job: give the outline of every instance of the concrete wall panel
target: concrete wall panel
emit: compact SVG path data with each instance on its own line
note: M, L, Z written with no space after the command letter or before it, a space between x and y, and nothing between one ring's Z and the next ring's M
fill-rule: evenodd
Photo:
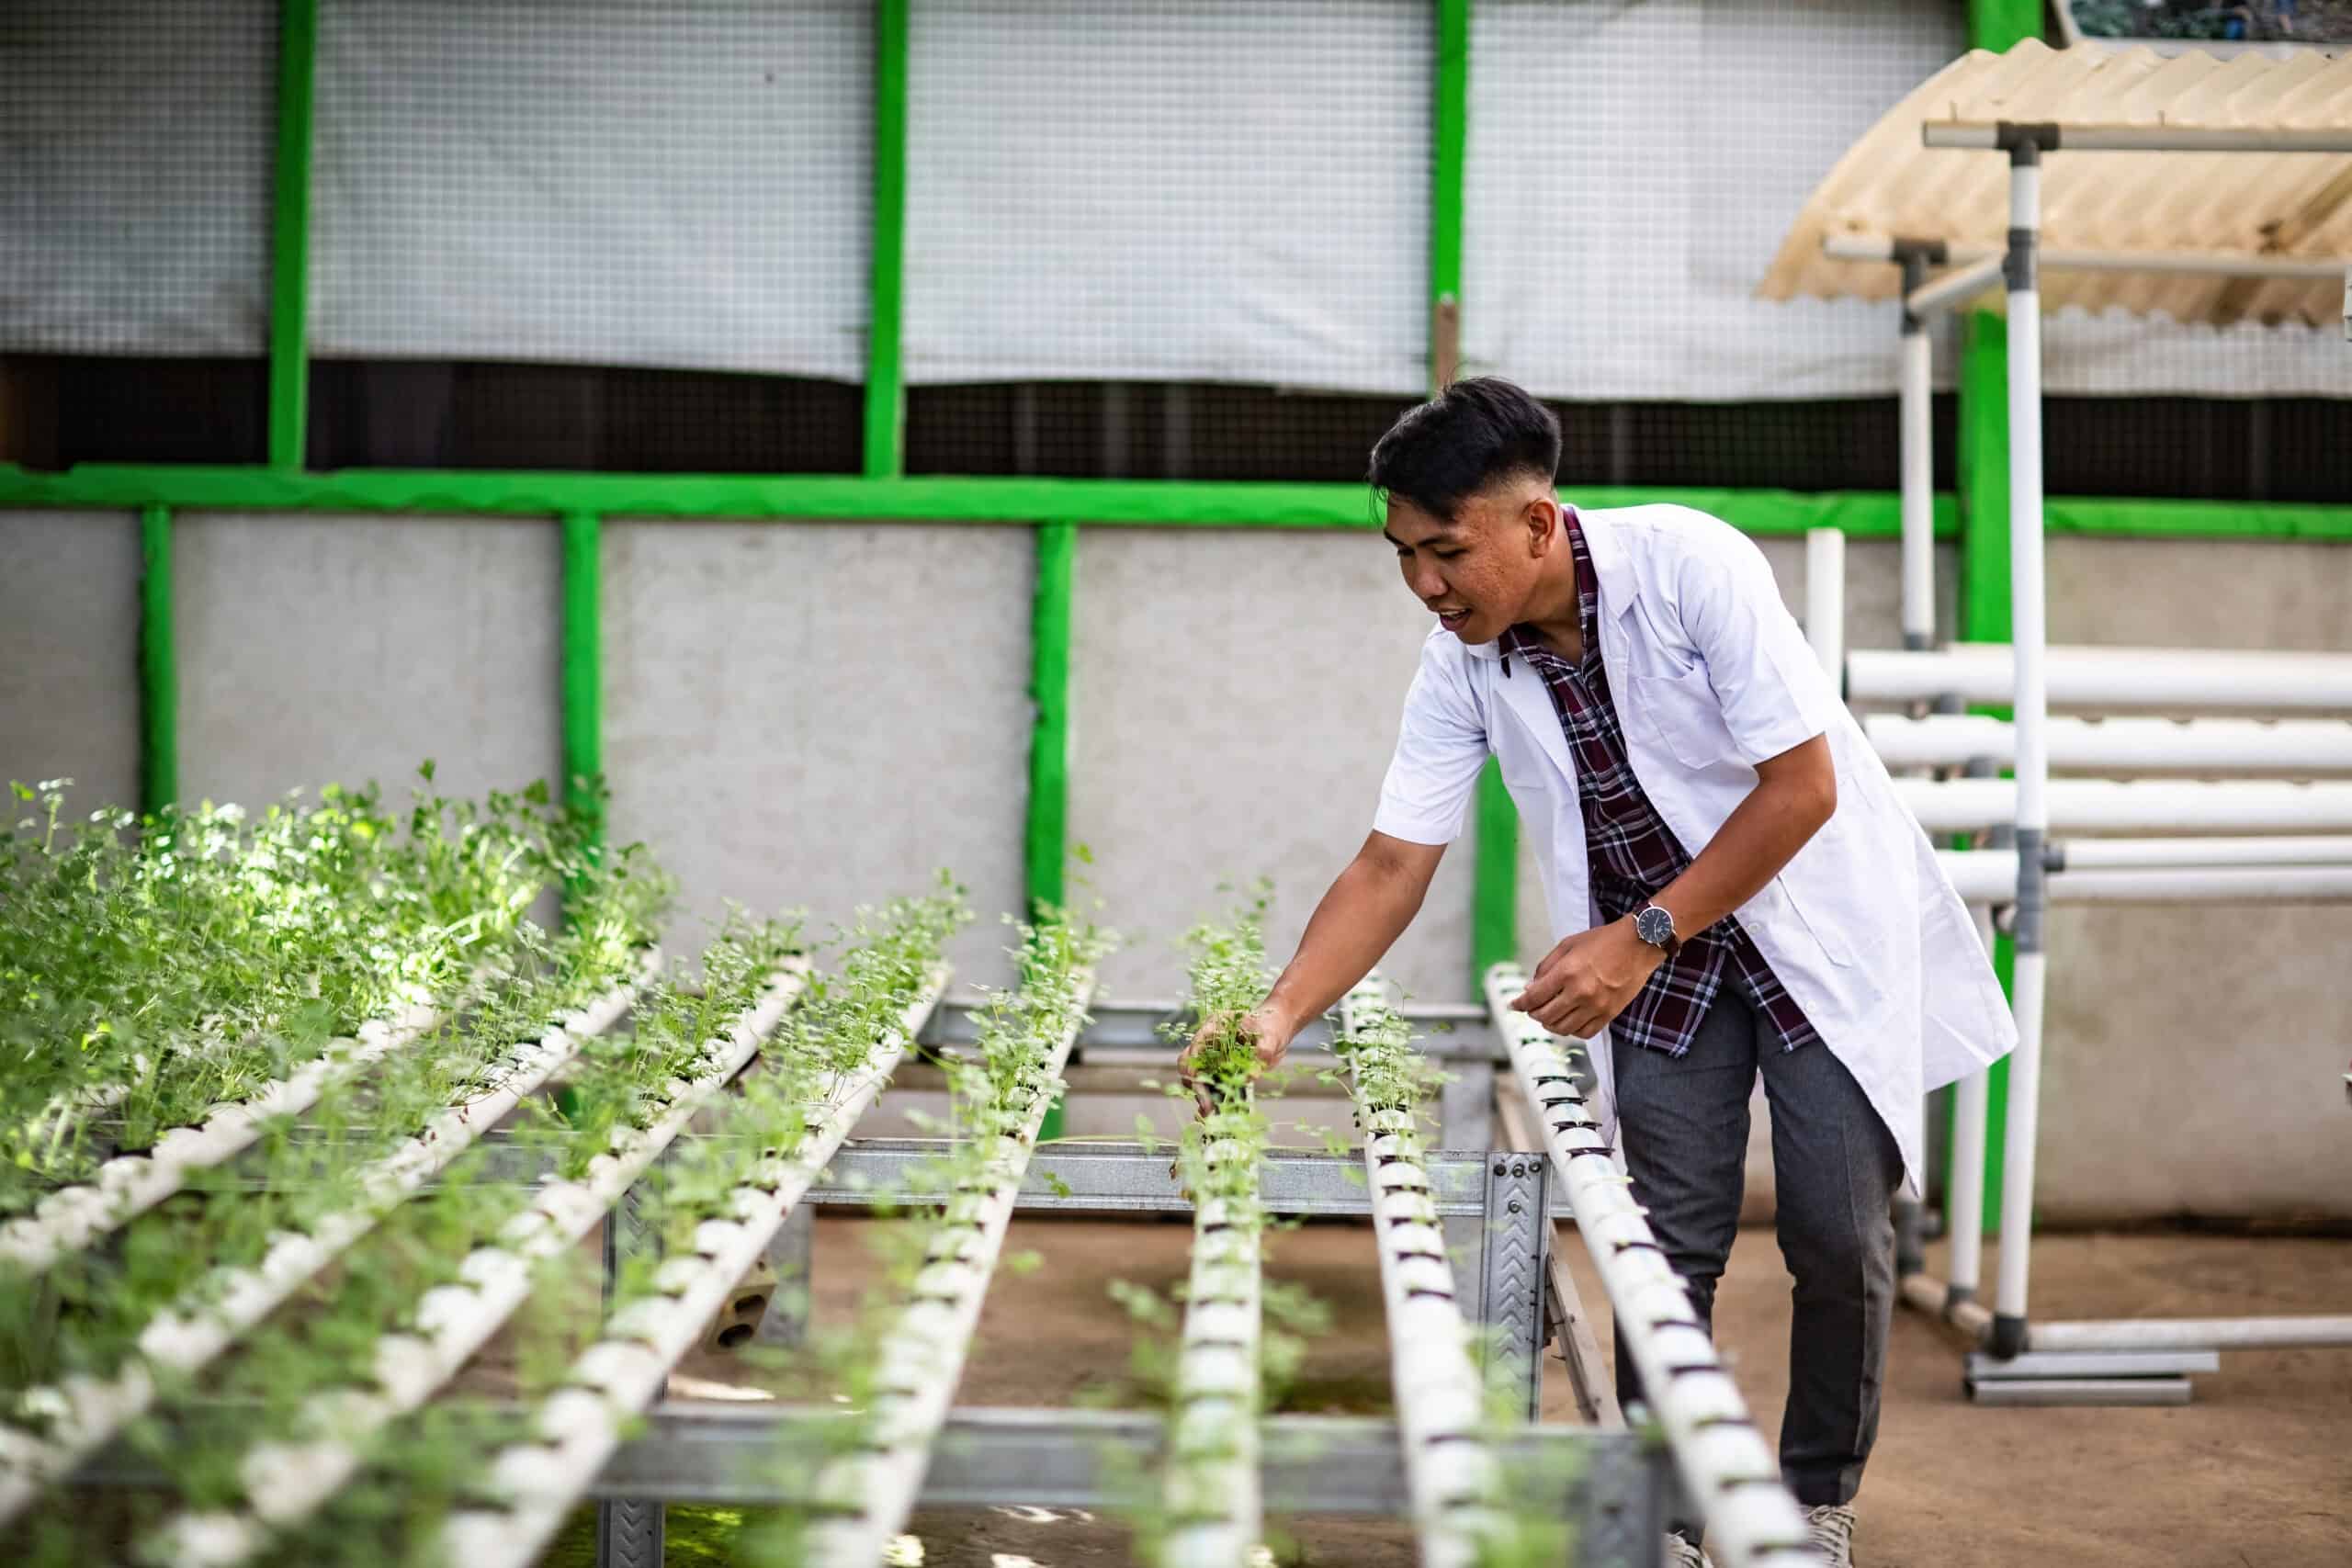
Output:
M2184 1215L2352 1215L2352 1124L2340 1077L2352 1053L2352 987L2343 958L2352 948L2352 908L2179 907L2061 908L2053 912L2038 1188L2043 1212L2058 1221ZM2352 551L2326 544L2062 537L2052 542L2048 563L2052 640L2098 644L2315 650L2352 650Z
M960 981L1009 982L1008 933L998 919L1023 903L1034 543L1027 530L982 527L614 522L605 531L605 759L615 792L614 834L645 840L682 881L682 941L734 899L758 913L806 907L819 933L863 905L927 889L935 868L952 868L981 918L953 949Z
M434 759L439 789L462 795L560 777L560 540L551 523L508 519L185 513L177 520L175 605L180 652L182 796L262 805L293 788L377 781L395 805L404 799L419 762Z
M1070 834L1096 853L1095 883L1131 945L1105 972L1114 994L1182 995L1182 932L1234 904L1219 885L1272 876L1277 895L1267 939L1276 964L1287 958L1314 905L1367 834L1429 618L1400 586L1392 550L1370 534L1128 531L1104 528L1082 534L1078 555L1075 747ZM1423 999L1468 997L1469 846L1465 839L1446 854L1421 914L1384 964L1393 978Z
M71 778L70 807L77 813L107 805L139 806L141 757L139 655L141 547L139 519L122 513L62 511L0 513L0 784Z

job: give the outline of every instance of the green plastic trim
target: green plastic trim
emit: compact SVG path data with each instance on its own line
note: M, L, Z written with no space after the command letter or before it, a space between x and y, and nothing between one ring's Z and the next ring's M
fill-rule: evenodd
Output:
M1461 301L1464 216L1464 190L1469 101L1468 92L1470 0L1436 0L1432 169L1429 264L1429 290L1434 322L1437 307ZM1431 355L1432 390L1440 370L1435 352Z
M177 799L177 718L178 715L173 577L173 518L169 508L151 504L141 510L141 615L140 626L141 713L141 801L142 811L155 813Z
M903 471L904 394L902 347L909 57L909 0L880 0L875 12L876 54L874 85L874 168L867 372L864 433L864 471L870 479L894 479Z
M1481 987L1487 969L1497 963L1517 963L1518 813L1493 758L1489 758L1479 778L1476 795L1475 818L1472 932L1473 976Z
M2044 0L1967 0L1970 47L2003 51L2027 38L2042 38Z
M1070 663L1077 526L1068 523L1053 523L1037 529L1032 627L1033 649L1031 692L1034 712L1029 759L1029 791L1025 828L1026 899L1033 914L1042 906L1066 903L1067 825L1070 735Z
M601 522L592 513L569 513L561 518L561 741L566 800L592 819L592 842L601 843L604 830L601 791L604 772L601 729Z
M1073 592L1078 529L1074 524L1054 521L1036 530L1032 627L1032 728L1029 761L1029 788L1024 831L1026 900L1033 919L1045 906L1067 905L1068 818L1071 706L1070 660L1073 634ZM1064 1105L1057 1096L1040 1125L1039 1142L1056 1141L1065 1134Z
M277 469L299 469L304 464L307 439L309 240L318 0L281 0L271 253L267 461Z
M591 512L605 517L1011 524L1069 523L1117 525L1374 529L1380 524L1362 484L958 478L865 479L854 476L697 476L386 469L295 474L260 467L88 465L52 474L0 463L0 505L128 509L155 503L185 509L533 515ZM1673 502L1710 511L1755 536L1800 535L1815 527L1838 527L1853 537L1899 538L1899 499L1892 492L1799 492L1767 490L1569 487L1567 496L1588 509ZM1937 498L1938 536L1954 536L1957 513L1949 496ZM2352 508L2344 508L2345 532L2352 536Z
M2293 540L2338 543L2352 539L2352 506L2157 499L2053 497L2044 500L2045 533L2165 538ZM2007 603L2005 591L2002 600L2004 623Z
M1436 45L1430 246L1430 358L1432 391L1444 378L1438 326L1447 306L1452 306L1457 355L1464 315L1461 292L1469 109L1470 0L1435 0ZM1472 837L1473 867L1469 994L1479 992L1486 971L1497 963L1516 961L1519 825L1516 808L1491 758L1478 782ZM1589 494L1578 495L1586 505L1600 504Z
M1963 638L1973 641L2007 641L2011 634L2010 496L2007 402L2007 354L2005 320L1988 312L1973 312L1964 321L1959 399L1958 468L1962 481L1958 505L1962 522L1960 615ZM2045 504L2045 529L2057 506Z

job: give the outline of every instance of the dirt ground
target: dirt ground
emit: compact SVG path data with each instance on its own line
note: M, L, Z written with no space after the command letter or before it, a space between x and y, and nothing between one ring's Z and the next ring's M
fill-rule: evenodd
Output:
M2352 1354L2335 1350L2229 1354L2185 1408L1987 1410L1965 1403L1956 1351L1935 1325L1905 1313L1896 1318L1881 1438L1862 1495L1857 1559L1871 1568L2342 1568L2352 1563ZM1045 1267L993 1284L959 1404L1065 1404L1122 1395L1135 1330L1105 1293L1114 1278L1164 1288L1182 1280L1191 1230L1184 1224L1038 1220L1016 1224L1009 1247L1041 1253ZM2035 1242L2035 1311L2049 1317L2343 1312L2352 1301L2352 1241L2170 1235L2051 1236ZM1385 1343L1375 1265L1364 1229L1327 1223L1275 1236L1270 1277L1302 1283L1334 1310L1333 1332L1315 1342L1286 1407L1302 1411L1377 1413L1386 1406ZM1109 1568L1130 1562L1125 1533L1114 1521L1020 1507L921 1512L913 1522L930 1568ZM1776 1431L1785 1387L1788 1285L1769 1231L1744 1231L1718 1300L1717 1334L1769 1438ZM1408 1531L1393 1523L1323 1517L1277 1521L1296 1542L1284 1561L1362 1568L1399 1568L1413 1562ZM818 1225L815 1309L820 1322L849 1312L864 1273L865 1220L828 1217ZM719 1560L725 1544L683 1517L673 1524L672 1562ZM1606 1346L1606 1303L1572 1234L1561 1235ZM1573 1419L1565 1375L1555 1362L1546 1382L1546 1419ZM724 1378L721 1358L682 1371Z

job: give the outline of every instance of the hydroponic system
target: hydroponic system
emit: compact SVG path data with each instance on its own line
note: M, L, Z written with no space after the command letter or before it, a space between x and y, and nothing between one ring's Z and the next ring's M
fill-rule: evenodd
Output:
M1182 1003L1097 1001L1093 974L1110 933L1048 909L1019 930L1014 988L951 998L942 943L971 916L951 886L869 909L824 953L791 921L733 918L688 960L657 948L669 885L644 850L609 851L542 790L455 802L430 791L403 814L340 790L251 818L230 807L70 824L61 786L22 791L0 857L12 919L4 940L6 1229L0 1229L0 1515L28 1563L536 1562L593 1504L600 1562L659 1561L665 1495L767 1506L751 1561L859 1565L910 1559L909 1520L923 1503L1080 1504L1126 1515L1153 1562L1238 1565L1262 1560L1270 1515L1364 1512L1408 1517L1429 1562L1648 1562L1674 1486L1697 1503L1727 1563L1806 1562L1804 1523L1607 1156L1558 1043L1500 1007L1518 981L1498 968L1483 1009L1402 1009L1375 976L1300 1047L1349 1097L1359 1146L1344 1153L1274 1147L1279 1091L1230 1025L1268 982L1257 909L1192 933L1193 993ZM959 1406L956 1393L1015 1214L1052 1209L1193 1213L1190 1285L1137 1318L1166 1371L1158 1406L1125 1412ZM815 1205L881 1206L899 1222L877 1300L822 1371L834 1394L749 1406L675 1396L671 1381ZM1277 1406L1302 1308L1264 1280L1276 1220L1287 1214L1363 1215L1390 1327L1393 1418L1290 1416ZM1659 1396L1632 1427L1535 1424L1547 1346L1583 1360L1549 1237L1570 1208ZM1170 1055L1204 1020L1220 1027L1197 1069L1211 1107L1175 1145L1043 1139L1074 1053ZM897 1068L919 1057L946 1083L950 1113L921 1138L854 1138ZM1544 1148L1448 1147L1494 1121L1443 1113L1448 1076L1491 1089L1501 1076L1544 1130ZM564 900L555 930L532 918L548 890ZM807 1334L805 1299L773 1309Z

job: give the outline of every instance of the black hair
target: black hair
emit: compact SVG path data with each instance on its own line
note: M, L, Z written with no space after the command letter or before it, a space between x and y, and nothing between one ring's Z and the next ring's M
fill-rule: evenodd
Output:
M1368 479L1377 497L1400 499L1446 524L1455 523L1460 503L1501 479L1529 474L1548 484L1556 476L1562 440L1558 420L1546 407L1516 384L1498 378L1481 377L1456 381L1433 399L1404 412L1374 446L1369 459Z

